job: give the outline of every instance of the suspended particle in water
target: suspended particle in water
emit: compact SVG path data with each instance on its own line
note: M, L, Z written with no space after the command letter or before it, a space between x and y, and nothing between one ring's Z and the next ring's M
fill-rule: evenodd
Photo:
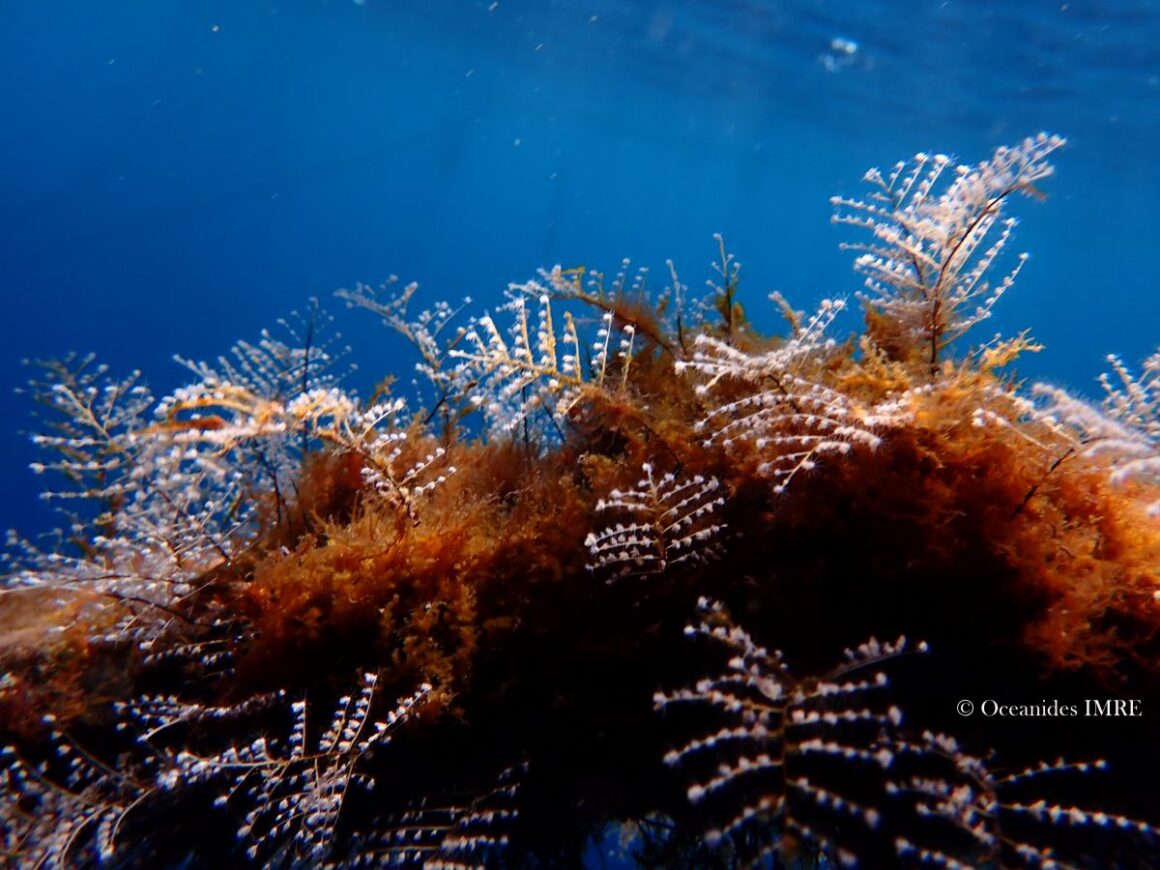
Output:
M821 54L818 59L827 72L836 73L855 63L859 50L859 45L855 40L840 36L836 36L831 39L829 52Z
M832 50L841 54L851 57L857 53L859 49L858 43L854 40L839 36L832 38L830 46Z

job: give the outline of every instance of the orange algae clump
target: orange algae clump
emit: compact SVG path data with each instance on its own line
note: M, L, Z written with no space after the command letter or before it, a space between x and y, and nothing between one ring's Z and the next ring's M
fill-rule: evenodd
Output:
M1109 748L1087 731L1040 735L1057 761L1037 773L1111 776L1109 808L1081 809L1055 791L1008 799L1013 780L986 757L991 747L1023 766L1039 760L1019 731L972 720L967 744L955 741L954 701L986 692L1079 704L1101 692L1159 702L1160 534L1156 422L1158 353L1138 377L1117 361L1100 407L1047 386L1025 389L1008 369L1036 345L1024 336L968 350L964 336L1011 286L1020 267L999 269L1012 229L1004 210L1014 193L1036 193L1062 140L1044 133L956 172L947 157L920 155L886 175L872 171L868 200L836 198L837 220L870 230L855 265L867 277L864 335L846 342L832 336L846 302L828 299L809 315L776 298L789 324L784 336L760 336L743 316L739 266L721 242L712 298L694 307L677 275L659 300L631 279L557 268L510 290L497 318L443 303L411 316L414 285L393 296L363 287L339 295L378 316L414 346L429 389L415 401L384 388L367 403L342 388L339 354L314 309L287 338L240 344L217 366L189 362L195 382L158 402L133 378L108 385L87 360L51 364L39 392L60 422L38 440L58 458L44 463L93 507L75 521L77 546L18 551L0 606L6 669L0 705L9 742L5 834L20 858L68 865L99 858L300 866L372 861L483 866L579 861L588 839L615 822L634 839L642 865L729 866L775 852L884 867L936 853L942 862L1022 863L1071 850L1120 862L1156 853L1155 806L1133 801L1145 738L1130 731ZM214 831L189 825L215 803ZM51 717L43 731L25 726L29 711ZM978 806L977 824L954 807Z

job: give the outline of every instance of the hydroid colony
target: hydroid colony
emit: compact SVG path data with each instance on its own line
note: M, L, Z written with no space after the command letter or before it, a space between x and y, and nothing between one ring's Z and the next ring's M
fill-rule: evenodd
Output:
M374 313L416 349L423 391L405 397L390 379L367 401L342 387L343 356L317 309L212 363L188 362L192 383L157 401L136 373L118 379L87 358L48 363L33 388L46 409L41 466L68 522L47 545L14 538L3 598L4 846L11 861L36 865L251 862L265 866L536 866L577 863L590 839L619 830L642 865L1054 866L1157 860L1156 806L1129 786L1148 756L1132 737L1045 747L954 717L953 698L981 685L1034 697L1098 691L1156 702L1160 575L1160 351L1136 370L1113 358L1100 405L1043 384L1026 389L1009 370L1035 343L1025 335L970 346L966 338L1012 285L1025 258L1005 258L1014 225L1006 209L1018 193L1037 197L1063 139L1042 133L971 167L934 154L868 173L866 198L835 198L835 222L854 226L866 330L850 340L832 334L841 299L804 314L774 294L788 325L785 336L761 336L744 317L738 264L721 243L708 294L693 295L675 273L659 298L650 298L645 272L613 279L558 267L510 290L494 315L443 303L412 315L417 288L343 291L347 303Z

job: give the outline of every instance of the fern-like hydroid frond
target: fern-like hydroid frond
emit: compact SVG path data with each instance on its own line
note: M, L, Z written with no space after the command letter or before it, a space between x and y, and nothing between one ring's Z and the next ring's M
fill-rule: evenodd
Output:
M1160 348L1141 363L1142 374L1136 377L1117 355L1109 355L1108 360L1112 367L1112 372L1101 376L1100 381L1106 392L1104 407L1109 416L1132 428L1154 445L1160 442Z
M631 491L612 490L606 499L599 499L596 512L620 517L621 521L587 536L585 543L590 555L589 571L606 575L609 581L628 576L646 576L662 574L672 566L687 562L707 563L718 555L724 524L717 522L714 515L725 502L718 479L699 476L680 480L671 472L656 478L652 465L647 463L642 466L645 475Z
M1112 473L1113 481L1139 480L1153 487L1160 487L1160 348L1142 362L1140 376L1136 377L1116 355L1109 355L1108 360L1112 367L1112 373L1103 375L1100 380L1107 394L1104 403L1106 414L1126 428L1131 436L1117 446L1118 457L1115 461ZM1160 516L1160 496L1149 505L1149 513Z
M407 405L404 399L385 399L367 408L360 407L353 397L334 389L305 394L285 409L289 416L307 427L313 437L361 457L363 462L362 475L371 488L388 502L414 516L416 500L444 483L458 469L442 461L447 451L442 446L430 446L429 450L415 453L414 432L406 420Z
M241 388L272 401L289 401L295 396L313 390L333 386L341 380L343 372L339 370L340 362L350 353L350 348L339 345L342 335L332 331L333 317L320 309L317 299L312 299L309 311L305 315L296 311L276 322L284 336L279 337L264 329L257 342L237 341L227 354L220 356L212 363L176 357L177 361L190 370L205 385L226 384Z
M203 571L214 554L225 558L248 517L238 497L244 487L262 489L286 485L291 472L281 443L291 434L276 409L302 391L333 383L336 358L332 340L325 337L325 319L315 308L307 318L295 314L280 323L289 336L286 342L265 331L257 344L240 342L214 365L177 359L200 378L157 403L136 372L116 380L90 356L43 363L45 377L31 381L32 395L51 412L45 431L32 436L33 443L51 455L31 466L36 473L56 472L68 479L69 487L48 490L51 500L93 500L98 506L93 516L72 515L70 534L77 536L91 523L101 536L90 542L89 551L98 552L118 539L146 551L162 549L171 560ZM260 448L252 452L239 452L260 441ZM150 415L164 422L150 426Z
M837 346L824 332L843 306L841 300L824 300L814 316L796 323L794 333L775 349L753 355L709 335L698 335L693 359L676 363L677 372L693 372L704 380L695 387L698 395L706 397L727 386L731 391L720 404L711 405L708 414L694 428L705 435L706 445L749 444L759 458L758 472L772 478L779 493L799 474L813 470L827 455L846 455L857 446L874 450L881 442L879 431L902 421L899 407L889 403L877 408L864 408L856 399L822 383L816 372Z
M456 468L438 465L446 450L434 446L421 457L405 457L412 443L405 399L385 399L366 408L339 387L316 388L283 403L267 399L244 388L226 384L207 390L203 384L177 392L166 410L169 422L159 434L223 454L245 449L256 450L270 442L275 450L286 432L295 432L312 443L322 443L359 456L363 462L363 476L373 489L391 503L412 513L415 498L443 483Z
M284 746L264 736L206 757L184 749L175 754L159 783L172 791L203 782L224 783L216 802L243 813L238 835L250 860L261 860L266 867L288 867L322 863L333 853L336 830L349 788L373 789L375 780L359 769L364 758L373 748L389 743L395 729L410 718L432 689L428 683L401 701L384 719L372 718L378 679L371 673L364 674L358 694L339 698L326 729L319 732L308 720L309 707L305 699L291 704L291 729ZM135 708L145 713L141 720L150 727L147 739L152 740L159 730L152 720L158 711L155 704ZM219 718L212 710L208 716Z
M1121 853L1126 859L1140 848L1153 849L1159 833L1150 823L1115 813L1088 809L1042 797L1042 790L1054 794L1049 781L1069 776L1082 776L1107 769L1105 761L1075 762L1059 759L1000 774L993 761L969 753L952 736L926 731L914 739L892 735L893 759L886 788L888 796L897 805L900 822L894 841L897 860L903 866L931 866L956 870L975 866L1013 868L1057 868L1090 865L1083 860L1095 840L1112 841L1101 853L1106 857Z
M50 588L91 596L97 609L118 608L105 640L149 643L181 616L182 603L203 576L231 558L253 536L257 494L273 491L279 511L295 477L305 429L284 407L302 392L335 387L333 367L341 353L326 335L327 320L315 307L310 314L281 321L286 341L265 332L256 344L240 342L214 365L178 359L200 378L156 403L136 372L117 380L90 357L44 363L45 376L30 383L34 396L50 411L45 430L31 439L50 456L32 466L34 472L62 474L68 485L49 490L50 498L70 505L69 527L57 537L84 542L76 551L59 546L50 550L16 539L7 589Z
M307 316L292 312L290 318L278 321L287 340L279 339L264 329L257 344L241 340L213 363L175 358L198 378L167 397L158 405L157 416L164 422L153 429L153 434L224 454L235 452L232 464L245 475L247 485L259 491L273 491L280 511L292 486L302 457L312 444L306 422L287 418L281 410L303 395L338 389L342 374L337 367L350 349L336 346L342 335L329 333L333 318L320 310L315 299Z
M485 870L490 867L503 866L511 842L510 833L519 818L518 795L527 764L519 764L503 770L489 786L462 799L426 798L405 811L375 822L371 833L354 837L348 857L334 865L343 870L372 867L422 868L426 870Z
M293 486L301 458L312 445L308 429L300 422L288 419L280 410L302 395L337 388L342 375L337 366L350 349L336 346L342 335L329 333L332 318L319 309L316 299L307 316L292 312L289 319L279 320L285 341L264 329L257 344L241 340L213 363L175 358L198 378L161 401L156 412L162 422L150 431L163 440L193 445L190 450L206 450L224 457L232 452L231 463L244 477L244 486L273 493L280 512Z
M185 601L214 569L226 563L254 537L263 496L277 508L277 521L297 484L305 451L325 443L359 456L369 489L413 517L416 499L442 483L455 469L441 462L444 449L413 437L404 401L388 399L366 408L336 383L335 351L324 335L322 315L315 311L310 317L282 323L292 340L282 341L265 332L257 344L240 342L214 365L183 361L200 379L155 402L137 373L115 380L90 357L45 363L45 377L32 381L32 392L48 410L45 430L32 440L50 455L32 466L35 472L63 476L66 485L50 489L50 498L68 505L69 526L51 549L14 537L10 542L6 591L50 588L86 596L98 610L117 609L103 639L150 644L185 614ZM84 546L69 548L59 541L82 541Z
M543 410L553 422L563 418L577 402L585 380L580 336L571 315L565 312L562 329L558 330L549 296L545 288L533 281L523 285L513 285L506 308L514 313L514 325L507 339L490 315L481 316L465 334L465 347L449 352L459 363L461 376L473 385L470 397L496 431L511 434L530 423L537 411ZM536 312L533 319L528 299L535 299Z
M1113 483L1135 481L1154 490L1160 486L1160 349L1142 362L1141 373L1138 377L1115 355L1107 357L1112 369L1099 378L1106 394L1102 406L1094 405L1058 387L1043 383L1033 386L1033 393L1040 400L1042 413L1066 432L1070 439L1069 452L1108 468ZM1156 496L1148 505L1149 514L1160 515L1160 496Z
M7 855L28 866L68 867L140 858L121 833L136 810L146 815L160 804L195 807L208 792L218 794L215 804L237 814L239 845L247 858L268 867L322 866L335 848L336 829L350 788L373 789L375 781L363 764L371 750L388 745L397 729L414 715L432 688L426 683L383 716L375 716L377 678L364 673L358 692L338 699L327 723L310 722L306 700L290 704L290 730L285 739L254 735L254 723L268 719L270 710L285 697L283 692L255 695L234 704L218 705L180 700L174 696L144 696L116 705L120 731L136 739L136 751L120 751L113 762L94 755L61 731L52 731L50 757L32 764L10 746L0 752L0 832ZM217 752L201 752L193 747L226 736L249 735ZM468 838L480 820L473 817L474 803L461 811L461 837ZM464 839L455 844L465 850L471 845Z
M880 732L898 726L901 715L897 708L876 706L871 698L887 686L883 671L860 677L858 672L909 649L904 638L887 645L873 640L847 653L846 662L818 680L793 677L778 652L770 652L729 619L721 603L700 599L701 622L687 627L686 635L707 637L724 645L730 656L726 670L673 693L657 693L653 700L658 711L686 705L706 710L711 726L665 756L665 763L694 770L694 782L687 790L688 798L711 823L703 836L711 846L730 840L749 867L781 847L785 837L801 836L846 865L857 863L856 843L859 838L848 833L851 824L872 831L881 824L881 808L843 792L841 783L859 768L868 767L875 773L889 767L893 755L879 740ZM827 776L836 760L839 777Z
M842 299L823 299L815 313L807 319L795 319L793 333L773 350L756 355L745 352L726 341L707 334L698 335L695 343L696 349L691 359L676 362L675 368L678 373L693 371L707 379L697 386L697 393L703 396L724 379L735 379L753 383L771 380L776 384L777 379L788 374L802 376L817 369L837 348L837 341L827 334L828 328L846 306Z
M448 351L456 347L467 331L465 326L453 328L452 324L473 299L466 297L458 307L440 300L415 315L407 315L410 302L419 288L418 282L409 283L395 295L387 295L399 280L397 276L392 276L378 289L359 283L354 290L341 289L335 294L351 307L361 308L379 316L385 324L407 340L419 355L415 370L427 379L434 391L430 414L442 409L447 415L457 411L464 386L456 376L454 366L448 364Z
M49 488L44 497L50 500L92 499L106 511L132 488L129 476L133 470L131 436L145 427L155 399L136 370L124 378L110 379L107 366L96 363L94 355L82 357L72 355L60 360L40 361L44 376L30 380L29 391L41 407L45 430L31 436L32 443L48 453L46 460L31 465L35 474L58 473L69 482L66 488ZM106 515L98 515L97 522L101 522Z
M458 360L457 376L468 385L467 395L472 404L482 411L492 430L509 435L523 431L526 438L541 411L550 425L547 432L555 431L580 401L589 385L605 389L614 370L625 383L633 355L635 328L629 324L614 330L612 313L607 312L589 353L571 313L564 311L562 325L558 325L549 289L536 281L509 286L509 302L502 307L515 315L507 338L489 314L476 319L465 334L461 346L449 350L449 356Z
M1027 256L1020 255L1015 266L1000 279L991 279L993 269L1008 243L1016 221L1003 217L1006 200L1016 192L1042 197L1035 185L1054 171L1048 158L1066 142L1062 137L1041 133L1013 147L999 147L990 159L973 166L962 166L946 155L918 153L909 163L899 162L887 174L872 168L864 177L873 190L865 200L833 196L834 222L862 227L874 234L872 243L846 244L843 248L860 252L854 268L866 277L865 302L894 323L923 353L934 374L944 348L989 315L994 304L1011 287Z
M50 453L48 460L32 464L35 472L63 474L68 485L49 490L49 497L69 504L68 528L57 533L60 539L82 541L84 546L43 549L32 542L15 538L7 589L50 588L92 596L96 607L118 604L123 615L111 637L146 636L161 631L173 616L170 610L188 593L197 577L229 558L243 538L250 511L239 499L246 477L240 463L216 453L203 453L186 443L155 435L148 423L153 398L135 373L124 379L113 379L89 357L45 364L46 378L33 382L34 394L53 412L46 432L33 436L33 442Z
M974 867L1064 867L1070 850L1081 856L1094 840L1110 834L1129 838L1105 853L1131 855L1138 847L1153 848L1159 832L1151 823L1113 813L1086 809L1043 797L1042 781L1068 774L1085 774L1105 769L1104 762L1054 761L1000 774L993 762L969 753L952 737L926 731L913 738L903 727L903 714L887 695L890 682L880 664L903 653L926 651L925 643L912 647L902 638L888 645L872 640L845 654L845 662L819 678L794 677L778 652L769 652L732 621L720 603L700 599L701 622L686 628L686 635L710 638L725 647L730 657L725 670L678 691L654 695L657 710L691 707L700 711L695 737L665 754L665 762L691 772L688 799L711 824L703 837L712 846L727 841L745 866L753 866L802 839L844 866L933 866L956 870Z
M129 815L157 790L150 766L130 767L121 764L111 765L95 757L59 730L51 732L51 756L41 762L29 762L11 745L0 751L0 836L6 857L16 860L20 866L58 868L109 863L117 853L119 831Z

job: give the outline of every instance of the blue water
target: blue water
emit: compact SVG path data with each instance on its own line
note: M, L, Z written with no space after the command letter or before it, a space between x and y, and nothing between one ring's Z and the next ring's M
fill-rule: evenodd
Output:
M169 357L214 355L315 296L392 274L420 281L432 298L495 300L505 284L556 262L614 271L624 256L649 267L658 288L669 256L694 288L709 276L713 232L722 231L744 266L743 293L756 320L775 325L766 294L779 288L799 307L859 287L829 219L829 195L858 192L862 172L928 148L975 161L1042 128L1069 136L1047 204L1019 201L1017 247L1034 255L992 325L1010 334L1029 326L1048 350L1023 362L1020 372L1094 393L1104 354L1115 350L1136 361L1160 343L1156 243L1160 187L1160 10L1153 2L857 2L829 0L614 3L607 0L403 0L252 2L5 0L0 42L0 282L6 325L0 349L0 527L42 528L50 518L34 499L39 483L27 470L28 400L12 392L26 377L20 359L94 350L118 372L141 367L160 392L175 386L182 374ZM401 349L373 319L332 303L368 382L400 363Z

